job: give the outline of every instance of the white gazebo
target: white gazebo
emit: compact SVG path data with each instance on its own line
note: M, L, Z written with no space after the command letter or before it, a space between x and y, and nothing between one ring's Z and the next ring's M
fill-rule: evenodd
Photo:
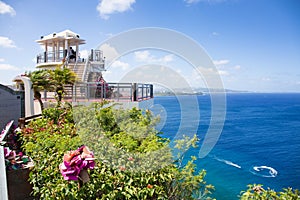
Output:
M43 53L38 55L37 58L37 68L51 67L56 66L62 62L64 62L67 58L70 47L71 47L75 50L76 54L75 56L75 60L78 58L79 54L79 45L85 44L85 40L80 38L79 34L73 32L69 30L67 30L57 33L53 33L45 36L41 36L41 40L36 40L36 42L43 46L45 50Z
M80 81L85 82L92 81L96 80L89 80L89 76L90 78L92 73L102 74L100 73L105 70L104 64L105 62L102 51L96 50L91 49L88 58L80 58L80 51L79 46L86 43L85 40L80 38L79 34L76 33L70 30L65 30L58 33L55 32L51 34L42 37L38 40L35 41L42 46L45 51L37 55L37 61L36 68L43 69L54 69L60 66L64 66L74 71L77 75ZM70 59L70 47L75 50L75 54L74 58Z

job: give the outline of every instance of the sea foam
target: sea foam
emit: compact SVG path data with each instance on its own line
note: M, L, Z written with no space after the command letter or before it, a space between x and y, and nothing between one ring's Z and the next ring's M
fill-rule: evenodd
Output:
M250 171L252 174L263 177L276 177L278 173L275 169L269 166L255 166L251 168Z
M213 160L214 159L218 161L222 162L226 164L237 168L241 168L241 166L237 164L232 162L233 161L229 161L227 160L221 159L215 156L213 156Z

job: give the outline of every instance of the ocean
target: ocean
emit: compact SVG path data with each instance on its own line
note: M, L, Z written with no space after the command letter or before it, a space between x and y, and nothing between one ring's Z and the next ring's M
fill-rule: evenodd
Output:
M226 95L226 116L221 135L213 149L206 157L196 159L197 170L204 169L208 172L204 180L216 187L212 197L223 200L230 200L239 199L238 196L242 190L246 190L248 184L262 184L264 188L271 188L277 190L289 187L300 189L300 94L246 93L232 93ZM159 96L154 98L154 104L151 109L155 115L159 115L162 121L157 125L157 129L163 132L163 137L169 137L172 142L176 134L197 134L200 139L199 148L190 150L186 155L193 155L198 156L200 147L203 140L208 129L211 118L211 104L210 95L201 95L197 96Z

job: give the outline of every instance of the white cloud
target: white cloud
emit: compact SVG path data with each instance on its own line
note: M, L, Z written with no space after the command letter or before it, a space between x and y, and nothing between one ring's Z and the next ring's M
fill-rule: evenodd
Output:
M97 7L97 11L99 11L100 15L103 19L108 19L110 14L121 12L124 12L131 9L131 5L135 3L135 0L101 0L98 5Z
M105 58L107 62L111 62L112 61L119 56L119 54L115 48L111 46L109 46L111 45L106 43L102 45L101 44L100 50L102 50Z
M173 61L173 55L170 54L165 56L161 59L163 61L161 62L167 63Z
M218 70L219 74L222 76L228 76L229 74L229 72L224 70Z
M241 68L241 66L239 65L237 65L233 67L235 70L240 70Z
M134 52L135 57L136 61L141 62L148 62L153 59L150 55L150 52L148 51L136 51L138 52Z
M210 77L214 76L219 75L218 72L219 71L214 68L200 67L202 66L200 66L198 67L194 70L194 74L195 73L199 75L200 74L204 77Z
M78 53L80 54L80 58L86 58L84 59L88 58L89 52L88 50L82 50Z
M110 38L114 36L114 34L112 33L106 33L108 34L104 34L109 38Z
M270 81L272 80L268 77L264 77L260 80L265 81Z
M10 14L11 16L15 16L16 14L15 10L9 5L5 3L2 1L0 1L0 14Z
M158 58L152 55L151 54L149 51L145 50L146 51L138 51L134 52L135 60L138 62L155 63L168 63L173 61L174 59L172 54L169 54L164 56L160 58Z
M229 63L229 60L224 60L226 59L222 60L214 60L213 62L215 66L225 65Z
M20 69L19 68L12 65L6 64L0 64L0 70L4 70L19 71Z
M201 0L183 0L188 4L192 4L197 3Z
M16 48L16 47L13 41L6 37L4 37L0 36L0 47L3 46L1 47L12 48Z
M120 68L125 71L126 70L129 68L129 64L124 62L122 62L118 60L116 61L114 61L111 66L111 67L116 68Z
M112 74L112 71L108 70L107 71L103 71L102 74L104 75L108 75Z
M212 36L218 36L221 35L217 32L212 32Z
M0 62L4 62L6 60L4 58L0 58Z
M235 69L236 71L241 69L241 66L240 65L230 66L227 65L230 61L226 59L222 59L224 60L214 60L213 62L215 66L216 66L218 70L220 75L226 76L230 75L230 70L232 73ZM225 68L229 70L229 71L228 71L222 70Z

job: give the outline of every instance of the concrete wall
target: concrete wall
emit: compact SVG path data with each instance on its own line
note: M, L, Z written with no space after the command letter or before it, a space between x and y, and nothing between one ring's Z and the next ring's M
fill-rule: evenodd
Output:
M7 123L11 120L14 120L16 125L17 125L18 120L20 117L24 117L25 113L24 96L24 92L20 91L16 91L8 87L1 84L0 85L0 129L2 130Z

